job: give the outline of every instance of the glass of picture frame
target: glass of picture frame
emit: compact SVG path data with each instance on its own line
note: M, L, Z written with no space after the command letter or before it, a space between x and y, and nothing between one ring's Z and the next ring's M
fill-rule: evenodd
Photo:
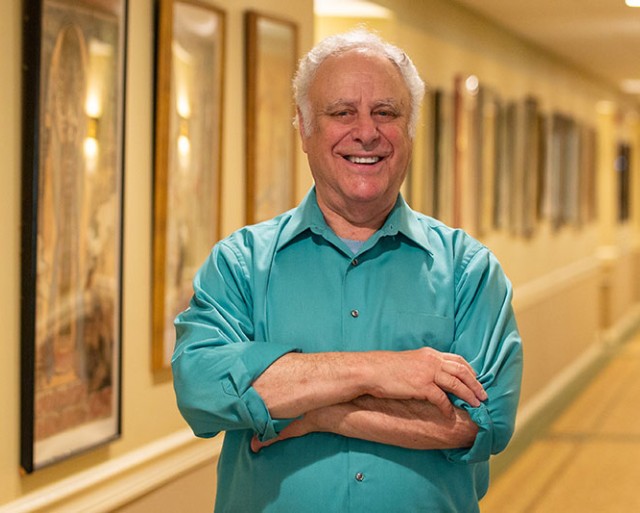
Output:
M177 314L186 308L192 293L193 276L219 237L221 204L222 120L225 23L224 12L208 4L191 0L161 0L158 5L155 131L153 309L152 367L157 371L168 370L175 342L174 320Z
M120 437L120 382L122 266L122 225L126 31L127 0L81 0L72 3L49 0L28 0L24 3L23 170L21 340L21 466L26 474Z
M246 217L249 224L268 219L294 206L296 186L296 135L293 126L294 110L291 85L297 62L297 27L295 23L282 19L251 11L246 13L247 54L246 59L246 110L247 160Z

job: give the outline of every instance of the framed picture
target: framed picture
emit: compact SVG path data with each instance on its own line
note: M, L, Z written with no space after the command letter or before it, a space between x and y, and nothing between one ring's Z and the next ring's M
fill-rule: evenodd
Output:
M153 329L152 360L154 370L168 369L175 342L174 317L187 307L191 296L193 276L219 238L221 197L221 150L225 14L206 3L190 0L162 0L158 4L155 131L153 306Z
M631 164L631 146L627 141L622 141L617 143L617 149L615 161L615 170L617 177L618 214L617 217L620 223L627 222L631 216L630 202Z
M246 94L247 176L246 217L249 224L268 219L294 206L295 201L296 149L296 135L293 127L294 109L291 85L297 62L297 27L294 23L255 12L247 12L246 16L247 58L246 78L247 82Z
M24 1L23 96L23 187L21 317L21 467L28 473L120 437L120 399L123 160L127 0L28 0Z
M520 185L520 195L522 199L522 209L518 231L518 235L528 238L532 237L537 227L538 217L539 189L540 181L539 174L541 169L540 162L540 113L537 99L533 97L526 97L522 106L523 112L522 133L522 162L521 167L523 171L522 181Z
M434 216L446 224L453 225L455 219L454 212L455 190L454 172L455 160L455 101L453 93L442 90L436 90L435 96L434 119L435 123L434 144L434 191L433 206Z

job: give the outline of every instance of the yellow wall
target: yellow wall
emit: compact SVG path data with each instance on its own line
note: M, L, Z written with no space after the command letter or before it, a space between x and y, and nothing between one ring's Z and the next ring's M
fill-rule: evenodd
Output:
M543 223L533 239L523 240L498 231L487 234L483 240L497 253L515 286L515 304L524 338L526 362L523 405L533 411L552 383L588 364L588 356L601 350L603 341L620 338L630 319L636 319L640 293L640 172L640 131L637 120L614 90L458 8L445 0L380 0L383 5L396 8L394 18L371 22L372 26L407 50L431 87L451 88L456 73L474 73L506 98L534 94L547 112L557 108L599 128L602 148L610 149L621 132L633 142L635 155L634 218L622 228L614 221L614 173L605 159L600 166L600 221L579 229L567 227L556 233ZM112 482L136 475L136 493L128 491L130 505L112 498L99 511L141 512L164 505L166 511L175 511L176 497L188 497L207 511L212 500L215 457L220 440L190 446L184 434L185 426L175 408L171 383L150 373L150 302L153 76L153 0L130 0L126 135L123 356L123 439L24 478L19 475L19 361L21 97L20 86L21 0L0 1L0 113L0 176L3 185L0 206L0 239L3 243L0 287L0 324L6 337L0 365L0 404L4 405L0 433L0 512L7 502L12 511L37 511L35 504L72 483L79 490L76 498L60 498L59 511L75 511L94 487L115 496L102 476L113 475ZM223 164L223 234L244 224L243 13L249 7L298 21L301 54L313 44L312 0L219 0L212 3L227 12ZM317 36L349 27L355 20L327 19L316 22ZM298 197L302 196L311 182L301 153ZM614 109L603 115L596 106L606 99ZM33 501L17 510L20 499ZM167 486L155 493L153 489L166 482ZM203 461L202 452L212 457Z
M0 269L0 318L4 339L0 370L0 403L3 411L0 426L0 506L21 496L46 490L65 479L78 479L91 477L90 473L95 467L107 472L115 461L128 471L132 469L131 458L148 463L149 459L174 447L171 437L187 428L176 409L171 382L152 373L150 360L151 290L152 126L153 114L154 0L129 0L125 180L124 259L122 405L122 439L101 448L22 478L19 472L20 320L19 301L20 294L21 122L21 19L22 0L3 0L0 4L0 109L3 121L0 125L0 178L3 184L0 205L0 234L3 245ZM244 224L244 37L243 14L249 8L295 21L299 27L299 52L306 51L311 46L313 15L312 0L218 0L209 2L226 12L226 53L223 158L223 188L224 204L222 227L225 234ZM300 191L306 190L310 183L305 165L300 165ZM203 492L210 499L214 488L211 482ZM167 449L156 449L153 444L160 441ZM201 450L214 452L210 443Z

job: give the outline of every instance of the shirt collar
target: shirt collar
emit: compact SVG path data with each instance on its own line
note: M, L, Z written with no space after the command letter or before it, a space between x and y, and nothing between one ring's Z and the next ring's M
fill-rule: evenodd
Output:
M305 231L310 230L327 238L327 232L333 233L327 224L317 202L315 185L310 190L297 208L293 210L290 220L282 230L276 250L279 250ZM423 225L418 220L415 212L413 212L400 193L395 205L383 225L373 237L377 240L381 237L395 235L400 233L431 254L429 247L428 238Z

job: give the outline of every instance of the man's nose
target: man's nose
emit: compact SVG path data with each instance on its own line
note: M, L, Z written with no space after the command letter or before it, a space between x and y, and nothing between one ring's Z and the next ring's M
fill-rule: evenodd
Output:
M370 149L371 146L376 144L380 135L378 131L377 123L375 121L370 115L359 115L352 130L352 137L357 141L363 145L364 149Z

